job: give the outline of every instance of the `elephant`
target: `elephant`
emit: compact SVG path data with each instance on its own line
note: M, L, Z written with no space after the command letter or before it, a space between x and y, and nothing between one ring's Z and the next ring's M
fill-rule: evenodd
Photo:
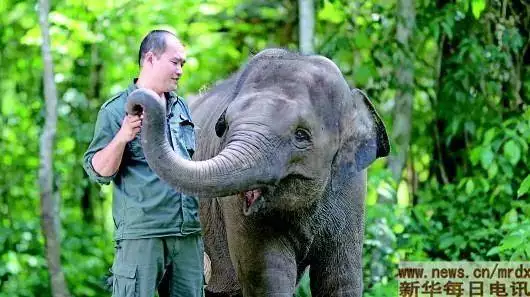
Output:
M144 112L141 134L141 141L148 164L160 177L177 190L200 197L200 215L206 251L211 260L211 278L205 290L208 296L292 296L303 272L309 267L310 285L313 296L362 296L362 256L367 168L375 159L388 156L390 148L385 126L367 96L359 89L351 89L336 64L326 57L315 55L304 55L282 49L267 49L255 55L233 76L219 84L190 104L197 144L192 160L186 160L174 152L166 139L165 109L153 91L139 88L128 97L127 110L132 114Z

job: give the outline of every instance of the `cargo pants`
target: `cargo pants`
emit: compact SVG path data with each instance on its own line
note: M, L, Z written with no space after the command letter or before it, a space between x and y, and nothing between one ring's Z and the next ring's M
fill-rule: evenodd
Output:
M203 288L204 281L203 274L203 240L201 235L191 235L183 237L159 237L143 239L129 239L117 241L114 262L112 268L113 278L112 297L154 297L157 290L160 297L204 297Z

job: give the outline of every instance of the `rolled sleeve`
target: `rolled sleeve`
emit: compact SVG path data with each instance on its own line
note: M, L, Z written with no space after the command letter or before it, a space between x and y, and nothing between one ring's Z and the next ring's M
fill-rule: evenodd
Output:
M106 147L114 137L120 127L120 121L119 117L114 115L106 108L101 108L97 117L93 138L83 158L83 167L90 179L100 184L108 184L113 180L117 173L111 176L102 176L93 169L92 160L93 156L100 150Z

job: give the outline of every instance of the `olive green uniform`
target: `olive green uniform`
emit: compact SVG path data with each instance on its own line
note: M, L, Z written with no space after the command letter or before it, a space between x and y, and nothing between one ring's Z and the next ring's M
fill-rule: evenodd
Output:
M90 178L101 184L108 184L113 180L113 205L112 209L115 228L116 252L112 269L113 275L113 296L120 297L128 296L153 297L158 286L161 296L202 296L203 276L203 244L199 219L199 198L177 192L161 179L149 168L142 150L140 139L140 133L126 145L119 170L113 176L105 177L98 174L94 169L91 162L95 153L107 146L117 133L126 114L125 107L128 95L137 88L134 82L124 91L107 101L101 108L98 114L93 140L84 156L84 168ZM194 127L188 108L181 98L172 93L166 93L167 101L168 140L176 153L189 160L195 149L195 140Z

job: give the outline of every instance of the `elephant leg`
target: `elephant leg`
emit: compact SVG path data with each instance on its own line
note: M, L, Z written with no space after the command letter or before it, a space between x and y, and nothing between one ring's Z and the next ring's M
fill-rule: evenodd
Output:
M214 293L207 290L205 290L205 297L244 297L239 293L235 294L221 293Z
M325 238L321 238L311 254L310 282L313 297L330 297L334 296L345 297L361 297L363 292L363 267L362 258L364 230L364 215L361 201L354 209L350 209L352 216L343 220L352 225L344 224L348 227L341 228L342 232L331 235ZM342 209L348 209L345 205Z
M310 274L311 291L313 297L361 297L363 289L362 257L360 253L351 253L352 248L342 247L328 255L311 263Z
M201 199L201 218L204 234L205 251L211 259L211 275L206 287L205 292L206 296L238 296L240 289L235 270L230 259L229 251L227 242L225 224L221 210L217 199Z
M245 297L271 296L280 297L293 297L297 276L297 266L293 249L289 244L289 240L277 234L272 235L264 228L260 228L258 220L252 220L243 216L241 212L240 201L235 200L231 201L223 200L223 212L225 219L230 256L235 267L242 292Z
M273 246L263 249L244 250L235 252L234 258L236 259L236 268L241 285L244 297L259 296L277 296L292 297L295 289L297 274L297 269L295 259L293 255Z
M336 181L334 192L326 198L336 202L327 205L333 206L328 212L327 220L328 224L327 236L319 238L310 256L310 278L312 297L342 296L347 297L361 297L363 292L362 254L363 250L364 226L364 196L366 181L366 171L348 177L344 176Z

